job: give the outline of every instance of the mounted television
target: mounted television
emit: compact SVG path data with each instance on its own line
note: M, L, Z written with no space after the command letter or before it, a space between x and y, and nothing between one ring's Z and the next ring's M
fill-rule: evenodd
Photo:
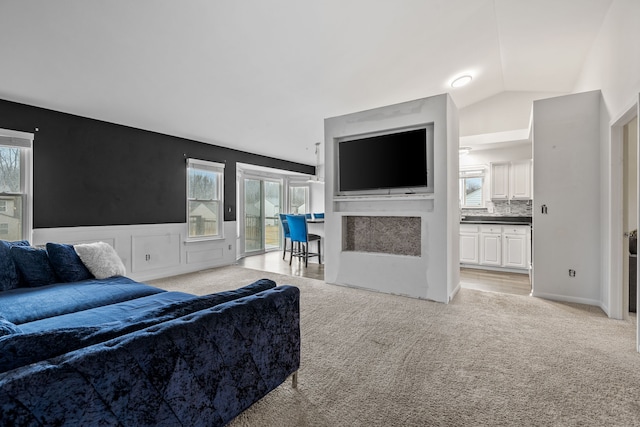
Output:
M432 166L433 162L433 124L429 126L394 132L340 140L337 145L338 157L338 195L373 194L402 194L425 193L433 192Z

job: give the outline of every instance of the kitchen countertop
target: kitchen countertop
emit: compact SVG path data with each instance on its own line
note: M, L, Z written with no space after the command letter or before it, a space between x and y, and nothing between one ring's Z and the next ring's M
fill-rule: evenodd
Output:
M462 215L460 223L463 224L496 224L519 225L532 225L532 217L528 216L489 216L467 215Z

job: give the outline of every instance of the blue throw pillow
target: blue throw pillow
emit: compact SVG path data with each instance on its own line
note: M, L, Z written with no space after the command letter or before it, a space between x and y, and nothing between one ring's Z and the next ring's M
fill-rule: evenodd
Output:
M47 243L46 248L51 265L58 278L63 282L75 282L95 278L86 267L83 263L72 245L55 243Z
M14 262L10 254L11 247L16 246L29 246L29 242L25 240L21 241L12 242L0 240L0 291L5 291L19 287L20 282L20 278Z
M11 255L20 274L22 283L30 287L36 287L56 283L57 279L48 257L46 250L32 247L20 246L13 246L10 251Z

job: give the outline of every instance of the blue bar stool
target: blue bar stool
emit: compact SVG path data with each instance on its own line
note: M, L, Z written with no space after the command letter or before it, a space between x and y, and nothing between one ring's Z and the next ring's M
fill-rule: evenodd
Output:
M285 214L279 214L280 220L282 226L283 234L283 255L282 259L284 260L286 256L286 252L288 251L291 252L293 248L293 242L291 242L291 249L287 250L287 238L291 241L291 237L289 228L286 216Z
M314 234L309 234L305 215L286 215L287 221L289 227L292 244L292 248L290 262L291 265L293 257L304 258L305 260L305 267L308 267L308 257L318 256L319 264L321 264L321 236ZM318 248L317 253L309 253L309 243L317 240ZM294 243L298 245L294 250Z

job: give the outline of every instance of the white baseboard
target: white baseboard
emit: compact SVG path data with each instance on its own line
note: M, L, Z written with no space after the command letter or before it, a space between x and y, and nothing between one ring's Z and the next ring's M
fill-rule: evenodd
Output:
M209 240L194 242L186 242L187 223L114 226L50 228L33 230L32 244L38 246L50 242L74 244L103 241L113 246L125 265L127 276L135 280L142 281L182 274L233 264L236 262L236 222L224 222L224 239Z
M461 288L461 286L460 281L455 288L454 288L449 297L448 302L451 302L455 297Z
M597 307L601 307L601 302L597 300L590 299L578 297L573 297L564 295L544 293L536 293L534 289L532 296L545 299L563 302L567 302L574 303L597 306Z

